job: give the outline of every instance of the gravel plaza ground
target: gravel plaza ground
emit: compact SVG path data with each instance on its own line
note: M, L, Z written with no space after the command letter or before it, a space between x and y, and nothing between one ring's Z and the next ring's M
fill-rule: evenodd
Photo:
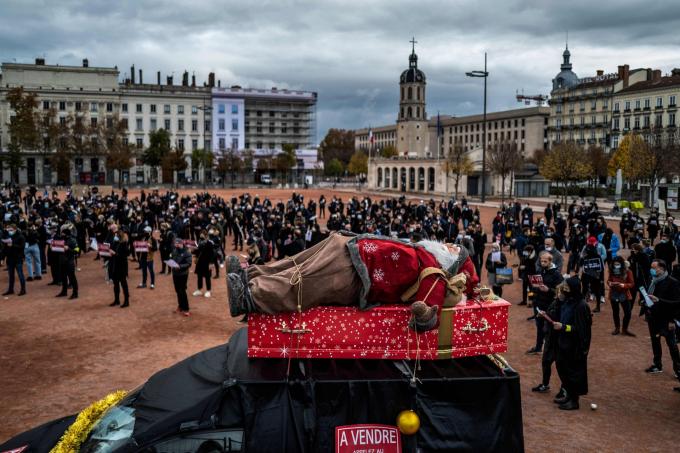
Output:
M190 293L197 288L195 275L191 274L188 287L192 316L185 318L173 313L177 304L170 276L156 274L156 289L136 289L142 273L130 262L131 308L108 307L113 298L112 286L105 284L102 261L94 261L95 254L90 252L79 259L80 298L75 301L54 297L60 289L47 285L50 278L27 283L28 296L0 298L0 406L3 422L0 426L0 442L19 432L54 418L77 412L91 402L116 389L133 389L155 372L201 350L226 342L231 334L242 326L228 315L225 275L213 281L212 298L192 297ZM651 364L651 350L647 328L635 309L631 329L638 337L613 336L610 304L604 305L601 313L594 315L592 344L589 361L590 394L582 399L580 411L560 412L551 400L560 383L555 371L551 384L554 391L549 394L533 394L530 389L541 381L540 356L527 356L524 352L534 343L535 325L526 320L531 310L518 305L522 287L517 283L504 289L504 297L513 304L510 310L509 351L504 356L521 375L525 443L527 452L616 452L669 451L676 445L680 424L680 395L671 389L679 383L673 378L667 350L663 345L666 368L663 374L648 377L643 370ZM311 189L302 191L307 199L336 194L345 199L363 193ZM294 190L250 189L251 194L286 200ZM482 207L482 218L489 232L494 208ZM224 198L243 193L243 189L217 190ZM0 289L5 290L8 278L4 266L0 271ZM598 405L596 412L590 409L591 402ZM514 256L508 259L513 265L518 259Z

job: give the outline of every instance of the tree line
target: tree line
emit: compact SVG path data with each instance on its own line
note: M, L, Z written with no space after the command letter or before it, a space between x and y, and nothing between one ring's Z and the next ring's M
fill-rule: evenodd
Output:
M44 158L49 158L51 169L56 172L58 181L70 183L71 163L78 158L103 158L107 169L118 172L119 184L122 184L121 173L131 168L137 159L151 168L150 183L173 182L175 174L189 167L184 154L184 150L172 145L171 133L163 128L149 132L149 147L143 148L128 142L128 124L115 113L86 122L86 117L74 111L63 117L59 117L55 108L39 110L38 94L26 91L21 86L8 91L6 98L13 112L8 127L10 140L7 146L9 152L0 154L1 166L10 170L11 180L18 183L19 170L25 167L26 151L36 152ZM192 169L215 169L224 182L229 174L233 185L235 175L241 174L242 183L245 174L256 169L261 172L276 170L287 178L291 170L298 162L293 144L285 144L281 153L271 150L271 154L259 158L254 169L255 155L253 150L240 151L228 149L216 154L206 149L193 149L190 158ZM206 183L204 171L202 183Z

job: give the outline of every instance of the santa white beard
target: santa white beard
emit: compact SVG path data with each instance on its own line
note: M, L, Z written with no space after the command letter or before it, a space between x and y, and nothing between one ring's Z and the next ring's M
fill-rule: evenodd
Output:
M423 247L428 252L433 255L443 270L448 270L453 266L458 259L458 255L450 252L450 250L442 243L429 240L423 240L416 243Z

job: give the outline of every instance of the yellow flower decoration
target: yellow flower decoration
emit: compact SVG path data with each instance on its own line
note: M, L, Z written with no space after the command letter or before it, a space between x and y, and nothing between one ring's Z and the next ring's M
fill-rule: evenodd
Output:
M90 433L95 423L101 418L105 411L119 402L126 396L127 392L121 390L112 393L100 400L93 403L79 413L75 421L66 431L60 440L49 453L78 453L81 445Z

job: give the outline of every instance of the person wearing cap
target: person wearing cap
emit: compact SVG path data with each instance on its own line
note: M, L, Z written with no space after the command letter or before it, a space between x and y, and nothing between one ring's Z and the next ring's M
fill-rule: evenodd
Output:
M6 259L7 270L9 277L9 285L7 290L2 296L14 294L15 271L19 278L21 289L18 295L22 296L26 294L26 286L23 271L23 267L25 243L25 238L21 232L16 227L15 223L10 223L6 228L6 232L2 240L4 244L4 255Z
M174 288L177 295L178 302L178 306L175 312L187 317L190 315L189 303L187 293L187 286L189 271L192 261L191 253L185 248L183 239L177 237L174 241L174 248L170 257L177 265L171 268Z
M76 267L75 260L75 256L79 249L77 241L72 232L73 225L69 224L65 224L60 227L64 242L64 251L60 253L58 258L60 262L59 266L61 274L62 291L55 297L66 297L69 285L72 289L72 293L69 299L78 299L78 284L75 272Z

